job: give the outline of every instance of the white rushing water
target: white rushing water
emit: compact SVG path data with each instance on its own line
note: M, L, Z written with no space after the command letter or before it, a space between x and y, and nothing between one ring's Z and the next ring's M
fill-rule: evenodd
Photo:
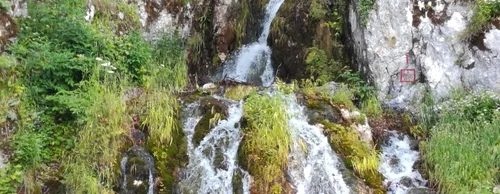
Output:
M189 163L183 173L185 173L180 183L181 193L233 193L233 176L236 170L240 170L236 163L238 147L242 138L242 134L240 130L240 122L243 112L241 101L230 106L228 110L229 114L227 120L220 120L217 125L206 136L197 147L194 147L193 141L193 137L195 126L201 118L195 112L199 105L198 103L191 104L186 108L187 112L192 111L186 120L184 126L184 131L187 135ZM248 189L244 192L248 192L250 182L250 178L247 173L243 171L243 187Z
M236 53L235 57L224 65L223 76L242 82L261 84L266 87L271 85L274 80L274 71L271 62L271 49L267 44L267 40L270 30L271 24L276 14L284 0L270 0L269 4L267 5L265 18L262 27L262 31L258 40L258 41L244 46Z
M420 173L412 167L419 158L419 152L410 149L410 140L408 136L399 134L394 131L390 131L388 139L382 146L382 161L379 170L386 178L384 182L385 186L391 184L388 188L388 193L399 194L406 194L410 188L424 188L427 181L423 179Z
M304 114L304 107L298 104L295 95L287 98L288 109L287 110L290 116L289 127L293 140L291 152L289 156L289 165L288 172L297 190L297 194L316 193L342 194L351 192L349 188L344 181L342 175L339 171L340 159L332 149L326 136L322 133L322 129L317 126L310 125L307 121L307 118Z

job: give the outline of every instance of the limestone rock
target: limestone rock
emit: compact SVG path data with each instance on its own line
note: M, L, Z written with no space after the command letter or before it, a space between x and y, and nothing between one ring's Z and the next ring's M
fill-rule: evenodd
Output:
M203 85L202 88L203 92L206 93L211 93L217 89L217 86L213 83L207 83Z
M349 36L352 42L351 49L356 57L357 68L373 81L377 87L379 99L394 107L406 107L413 101L418 100L422 97L427 85L430 89L432 96L437 100L451 95L452 90L459 89L477 91L492 90L500 93L500 71L499 44L500 31L494 28L485 33L484 39L473 44L461 40L460 35L465 29L473 10L463 3L454 3L449 0L438 0L430 6L423 6L422 0L412 1L376 0L374 7L378 8L370 11L366 28L360 24L360 18L357 7L361 0L351 0L349 17L350 29ZM400 83L400 69L416 69L416 83ZM407 54L409 59L407 65L406 61Z

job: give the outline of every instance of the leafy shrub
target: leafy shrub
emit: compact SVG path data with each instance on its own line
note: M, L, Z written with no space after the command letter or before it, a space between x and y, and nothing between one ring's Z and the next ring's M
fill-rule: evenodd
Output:
M21 184L22 180L22 174L23 174L21 165L15 165L7 164L7 165L0 169L0 193L16 193L17 190L17 186Z
M358 72L353 73L351 70L345 70L339 77L342 82L346 83L353 92L357 99L358 100L362 102L365 101L375 93L375 88L364 81L361 77L360 73Z

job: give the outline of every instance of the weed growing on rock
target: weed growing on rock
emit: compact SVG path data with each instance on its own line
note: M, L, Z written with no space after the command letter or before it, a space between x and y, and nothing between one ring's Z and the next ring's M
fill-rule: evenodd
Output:
M291 138L287 128L288 123L288 119L285 102L278 96L261 95L254 93L248 97L244 106L245 118L248 123L243 130L245 135L239 153L241 161L249 172L254 178L254 182L251 187L258 193L282 193L285 180L284 179L290 146Z
M346 165L354 169L359 176L364 179L369 186L375 189L377 193L383 192L382 175L378 172L379 160L379 154L375 151L376 150L360 140L358 133L351 128L331 123L327 121L320 121L320 123L324 125L326 131L324 131L328 138L333 149L342 156Z
M234 100L239 101L243 99L250 94L256 92L257 90L257 88L253 86L241 85L236 85L238 86L228 88L226 89L225 94L224 94L226 98L229 98Z

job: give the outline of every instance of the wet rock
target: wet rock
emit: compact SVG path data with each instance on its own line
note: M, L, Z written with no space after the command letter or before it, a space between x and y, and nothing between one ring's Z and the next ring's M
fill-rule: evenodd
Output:
M124 157L121 162L122 174L121 193L129 194L142 193L148 193L149 190L154 187L155 167L153 158L149 152L143 147L139 146L133 146L126 152Z
M393 168L397 168L400 162L400 159L395 156L393 156L390 160L390 166Z
M408 190L407 194L436 194L436 192L428 188L413 188L409 190Z
M399 182L401 184L405 186L406 187L411 187L412 185L412 179L410 177L406 177L406 175L404 178L403 176Z
M207 83L203 85L202 88L203 92L206 93L213 93L217 88L217 86L213 83Z
M322 100L306 100L306 108L307 106L306 115L307 115L309 119L311 124L316 122L317 121L326 120L333 123L340 123L341 119L339 112L335 109L328 103Z

